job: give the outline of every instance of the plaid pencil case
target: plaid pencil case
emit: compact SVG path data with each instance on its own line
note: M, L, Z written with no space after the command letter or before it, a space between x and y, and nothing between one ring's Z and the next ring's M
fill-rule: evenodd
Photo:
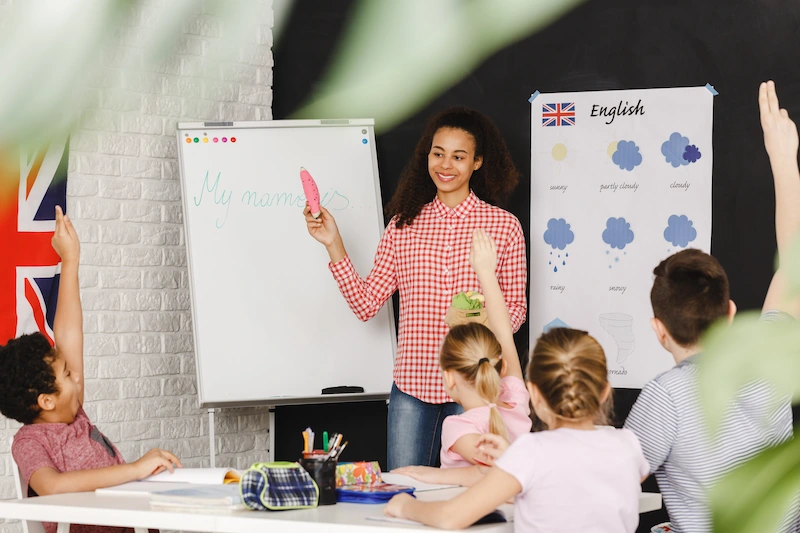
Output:
M268 510L282 510L312 508L318 506L319 489L312 477L296 462L274 462L270 463L255 463L241 476L240 489L243 502L251 509L263 511Z

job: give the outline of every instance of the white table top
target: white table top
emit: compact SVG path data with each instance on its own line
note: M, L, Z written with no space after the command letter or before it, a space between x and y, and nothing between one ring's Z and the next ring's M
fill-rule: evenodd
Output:
M151 509L148 497L137 495L99 495L93 492L63 494L18 500L0 501L0 518L50 522L85 523L110 526L135 527L203 532L248 533L258 530L271 530L282 533L316 533L320 532L347 533L355 529L360 533L380 533L388 528L401 528L409 531L430 532L430 528L420 525L400 524L367 520L368 516L382 515L382 505L349 504L343 503L306 510L271 512L246 511L199 513ZM420 500L433 501L452 498L464 489L459 488L424 492L417 495ZM661 494L643 493L640 498L640 513L661 508ZM513 522L476 526L471 530L513 533ZM510 516L512 505L505 505L501 508Z

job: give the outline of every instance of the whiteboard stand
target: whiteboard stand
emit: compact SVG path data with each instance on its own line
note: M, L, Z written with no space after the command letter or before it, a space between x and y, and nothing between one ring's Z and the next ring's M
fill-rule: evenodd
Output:
M269 448L268 452L269 462L275 462L275 426L276 410L275 406L269 406Z
M269 438L268 461L273 463L275 460L275 406L269 406ZM215 428L214 426L215 408L208 408L209 426L210 454L210 468L215 468L215 457L216 453L215 446Z
M215 433L214 420L215 408L208 408L209 424L209 428L210 450L210 468L215 468Z

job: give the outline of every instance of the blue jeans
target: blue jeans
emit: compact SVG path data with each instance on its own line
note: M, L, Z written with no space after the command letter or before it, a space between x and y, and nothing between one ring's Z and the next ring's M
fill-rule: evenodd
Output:
M456 403L432 404L426 403L401 391L393 383L388 410L388 437L387 464L388 470L411 465L440 466L441 431L444 418L450 415L463 413L462 407Z

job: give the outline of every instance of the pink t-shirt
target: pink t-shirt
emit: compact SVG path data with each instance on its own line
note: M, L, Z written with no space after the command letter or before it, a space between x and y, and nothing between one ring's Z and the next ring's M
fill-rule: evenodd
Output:
M442 445L440 456L442 468L450 468L468 466L472 465L451 449L458 439L465 435L472 434L483 434L489 432L489 423L490 409L487 405L468 410L461 414L448 416L443 422L441 440ZM532 425L530 417L530 397L525 385L521 379L511 376L507 376L501 379L501 389L497 403L503 402L510 407L505 408L498 405L498 409L505 424L510 442L514 442L520 435L530 432Z
M124 460L118 449L93 425L81 406L72 424L58 423L25 424L15 435L12 447L12 455L19 469L25 488L29 496L36 496L27 486L31 477L39 468L50 467L61 473L124 464ZM70 533L115 533L132 530L122 528L79 525L71 525ZM56 523L44 523L46 533L55 533L57 528Z
M515 499L515 532L572 533L582 531L597 533L634 533L640 520L638 511L641 478L649 474L649 467L636 436L628 429L601 428L594 430L560 429L527 434L515 441L496 463L499 468L516 478L523 488Z

